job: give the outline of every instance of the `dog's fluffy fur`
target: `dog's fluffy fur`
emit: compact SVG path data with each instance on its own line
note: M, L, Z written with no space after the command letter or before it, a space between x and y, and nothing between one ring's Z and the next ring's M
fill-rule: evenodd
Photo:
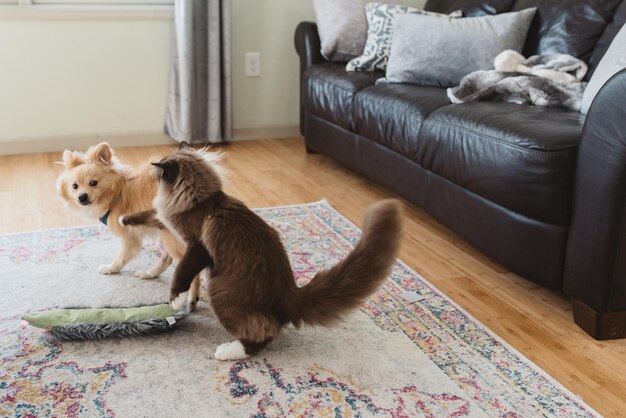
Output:
M160 275L174 260L178 260L185 253L185 244L168 231L154 229L149 225L139 228L123 228L119 223L119 217L126 213L133 213L150 209L155 195L157 179L149 162L136 169L129 169L120 164L113 151L107 143L101 143L83 152L66 150L63 154L63 164L65 168L57 180L57 192L68 206L93 219L99 219L109 211L107 225L110 231L121 238L122 244L120 252L112 263L99 267L99 272L106 275L119 273L125 265L140 253L142 242L145 236L159 234L165 250L162 257L154 267L147 271L138 271L134 274L141 279L151 279ZM199 285L196 279L189 294L192 309L198 298Z
M393 200L382 201L372 206L367 212L363 225L363 236L354 249L346 258L330 269L318 273L307 286L298 288L286 253L276 231L240 201L222 192L222 183L209 156L190 149L182 149L157 162L158 190L154 203L156 211L125 217L122 222L128 225L140 225L150 221L152 215L187 243L187 251L176 268L169 299L177 307L195 275L205 268L210 268L209 295L214 311L220 322L237 340L217 347L215 357L220 360L231 360L243 358L258 352L279 335L282 327L289 323L297 327L303 324L328 326L348 311L355 308L385 280L398 252L402 227L400 202Z

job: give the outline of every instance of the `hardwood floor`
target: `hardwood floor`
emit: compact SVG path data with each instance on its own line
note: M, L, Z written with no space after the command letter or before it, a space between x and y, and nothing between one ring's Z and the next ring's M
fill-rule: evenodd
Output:
M573 323L569 302L563 296L521 279L482 255L420 210L407 203L406 208L407 224L406 235L401 254L403 260L494 332L605 416L626 416L626 340L599 342L590 338ZM388 192L321 155L307 155L301 138L240 142L222 148L228 153L226 161L232 173L226 191L242 199L251 207L259 207L302 203L327 198L332 205L358 225L367 206L375 200L391 196ZM61 167L52 163L60 159L60 153L0 157L0 233L90 224L94 221L80 219L64 208L54 191L54 184ZM150 156L167 153L170 147L117 149L118 155L123 162L134 165Z

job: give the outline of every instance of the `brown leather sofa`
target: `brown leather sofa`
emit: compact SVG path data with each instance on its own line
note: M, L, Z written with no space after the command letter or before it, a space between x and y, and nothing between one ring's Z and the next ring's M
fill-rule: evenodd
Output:
M571 296L575 322L596 339L626 338L626 70L616 75L600 90L586 118L581 114L563 109L485 102L451 105L443 89L411 85L374 85L382 73L345 72L345 63L329 63L320 55L320 42L315 23L302 22L296 30L295 41L301 64L301 128L308 152L321 152L416 204L481 251L524 278ZM489 1L429 0L425 9L445 13L460 9L468 16L538 7L524 50L525 55L548 51L569 53L589 62L590 76L626 18L626 0L493 0Z

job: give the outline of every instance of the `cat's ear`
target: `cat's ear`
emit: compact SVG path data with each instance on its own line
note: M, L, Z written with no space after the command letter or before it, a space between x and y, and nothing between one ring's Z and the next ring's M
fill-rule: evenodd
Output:
M178 165L175 161L169 160L163 161L158 162L152 162L151 164L157 168L157 176L167 182L173 183L178 176L179 169Z
M108 143L102 142L94 147L90 148L87 153L87 157L90 162L100 162L106 165L110 165L112 161L112 152L110 147Z
M69 150L65 150L62 157L63 163L67 169L71 169L75 167L84 163L85 162L83 157L80 153Z
M181 150L185 149L192 148L190 144L188 142L184 141L183 141L181 142L180 143L178 149Z

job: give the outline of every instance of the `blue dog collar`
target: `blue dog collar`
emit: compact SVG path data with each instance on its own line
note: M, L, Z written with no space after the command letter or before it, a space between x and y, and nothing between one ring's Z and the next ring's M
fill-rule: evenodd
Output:
M110 210L108 210L103 216L99 218L99 220L102 224L107 225L108 225L108 219L110 212Z

